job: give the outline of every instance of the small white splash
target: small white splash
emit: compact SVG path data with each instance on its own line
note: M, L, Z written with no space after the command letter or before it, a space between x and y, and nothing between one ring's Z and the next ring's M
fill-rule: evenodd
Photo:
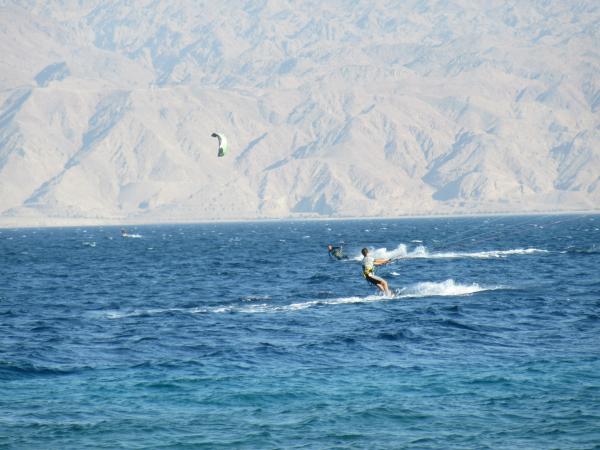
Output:
M249 296L244 296L242 300L246 302L264 301L269 300L272 298L268 295L251 295Z
M194 313L204 313L208 312L221 313L226 313L233 312L233 308L228 306L229 307L220 307L212 309L213 310L207 309L196 309L192 312Z
M479 292L500 289L500 286L488 287L484 287L476 283L468 284L462 284L456 283L453 279L449 279L442 282L422 282L411 285L396 291L397 296L401 298L416 297L443 296L460 296L473 294Z
M122 237L125 238L142 238L142 235L138 234L122 233Z

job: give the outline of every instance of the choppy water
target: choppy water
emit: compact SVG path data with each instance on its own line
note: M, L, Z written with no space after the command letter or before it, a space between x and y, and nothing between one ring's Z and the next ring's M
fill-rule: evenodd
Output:
M261 223L135 227L124 239L117 228L81 228L0 230L0 447L15 448L466 448L600 448L600 216L537 217ZM398 298L382 298L362 279L358 257L362 246L370 246L377 256L400 258L377 272L389 281ZM325 245L343 243L349 261L329 261Z

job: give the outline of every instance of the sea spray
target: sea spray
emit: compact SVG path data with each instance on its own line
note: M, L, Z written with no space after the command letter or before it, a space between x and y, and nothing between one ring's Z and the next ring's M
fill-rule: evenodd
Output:
M428 250L426 246L419 245L410 250L406 244L399 244L394 250L387 250L387 248L381 248L373 249L369 254L375 258L386 259L442 259L479 258L483 259L490 258L504 258L509 256L522 255L528 255L536 253L550 253L546 250L534 248L521 248L501 250L469 251L442 251L432 252ZM354 255L352 260L359 261L362 259L362 255Z

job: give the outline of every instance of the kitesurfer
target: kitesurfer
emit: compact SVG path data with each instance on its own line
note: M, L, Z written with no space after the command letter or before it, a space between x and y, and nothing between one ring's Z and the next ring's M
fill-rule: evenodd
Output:
M391 292L388 286L387 281L382 278L375 275L374 271L374 267L379 265L383 265L389 263L392 259L376 259L368 255L370 251L366 248L362 248L361 252L363 256L362 263L363 275L367 281L376 286L387 296L391 296Z
M348 259L348 257L343 254L343 250L341 246L335 248L332 244L328 244L327 249L328 247L328 251L330 258L338 260Z

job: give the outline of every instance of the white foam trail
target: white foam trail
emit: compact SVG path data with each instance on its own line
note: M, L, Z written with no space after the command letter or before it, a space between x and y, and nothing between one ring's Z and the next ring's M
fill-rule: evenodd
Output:
M345 304L366 303L383 301L392 299L392 297L388 297L381 295L368 295L370 296L362 297L354 296L323 300L313 301L297 303L294 303L286 307L288 311L289 310L299 310L304 309L315 306L322 305L336 305Z
M417 298L437 296L461 296L470 295L478 292L494 290L503 288L501 286L485 287L476 283L468 284L464 284L456 283L453 279L449 279L442 282L423 282L414 284L401 289L397 289L394 296L390 297L379 295L371 295L364 297L360 297L356 296L294 303L287 305L276 306L266 304L254 305L251 307L236 308L232 307L220 308L211 312L269 313L301 310L321 305L333 305L390 301L402 298Z
M107 311L103 314L106 318L113 319L119 319L133 317L139 317L152 315L156 315L171 312L192 312L192 310L188 310L180 308L170 308L166 309L157 309L139 310L135 310L127 312L115 311Z
M106 311L101 315L110 319L117 319L155 315L173 312L178 312L192 314L208 314L243 313L247 314L266 313L276 313L298 311L318 306L393 301L399 299L439 296L461 296L470 295L478 292L501 289L501 286L485 287L476 283L468 284L457 283L451 279L440 282L421 282L399 289L395 290L394 296L390 297L381 295L370 295L363 297L356 296L298 302L286 305L275 305L266 303L243 305L233 305L209 307L155 309L137 310L127 312L115 311Z
M533 248L521 249L499 250L476 252L458 252L436 253L432 254L432 258L500 258L513 255L527 255L537 253L548 253L548 251L540 249Z
M369 254L375 258L388 259L433 259L456 258L501 258L513 255L527 255L537 253L548 253L548 251L534 248L523 248L504 250L497 250L474 252L429 252L425 246L420 245L416 246L413 250L409 250L405 244L401 244L394 249L388 251L386 247L373 250ZM361 254L353 257L354 260L359 261L363 258Z

